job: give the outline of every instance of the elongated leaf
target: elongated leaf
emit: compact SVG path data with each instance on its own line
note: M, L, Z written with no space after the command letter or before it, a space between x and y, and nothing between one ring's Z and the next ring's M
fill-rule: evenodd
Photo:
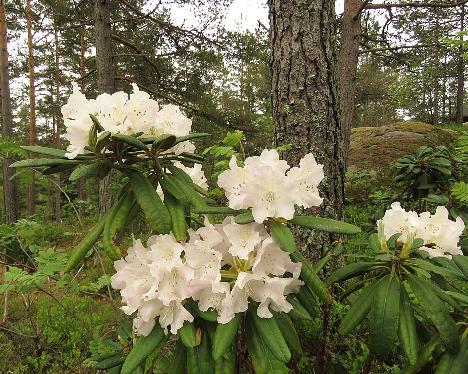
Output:
M215 364L212 356L211 345L210 339L208 333L204 331L201 338L201 342L197 349L198 349L198 353L199 365L201 373L214 373Z
M83 177L96 176L98 171L99 165L97 162L96 163L88 164L83 164L75 168L71 174L69 178L70 181L75 181Z
M273 239L276 243L282 250L286 252L291 253L296 251L296 247L293 235L289 228L285 225L275 221L271 221L270 226L270 233Z
M188 348L192 348L196 346L196 332L195 328L193 324L187 321L185 321L183 325L178 331L178 335L182 343Z
M232 215L237 214L240 212L237 210L231 209L231 208L223 206L205 206L207 207L194 208L192 211L197 214L213 214L228 215Z
M357 325L361 323L368 314L371 308L372 303L374 296L374 294L378 281L370 283L364 288L356 299L353 303L350 309L341 322L338 330L341 335L347 334L353 330Z
M235 223L240 224L246 224L254 222L254 219L251 211L249 209L248 211L241 213L235 216L234 219Z
M66 164L62 165L58 165L44 168L41 172L42 175L50 175L63 172L74 168L76 167L76 164Z
M163 134L155 139L152 145L151 150L154 154L155 153L159 151L163 151L166 150L170 148L174 145L176 141L176 137L172 135L167 134Z
M461 341L459 351L453 355L448 352L444 354L436 368L435 374L466 374L468 371L468 338L464 337Z
M361 232L360 228L354 225L347 223L327 218L312 216L295 216L290 222L294 224L316 230L323 231L340 234L355 234Z
M165 198L164 202L168 210L171 217L171 224L172 232L177 241L185 241L188 235L187 231L188 227L185 217L185 210L184 206L168 192L166 192L164 198Z
M433 357L434 352L441 342L440 337L435 337L427 343L419 350L416 364L405 369L401 374L414 374L418 373L420 369L424 367Z
M301 344L298 333L297 332L291 319L287 314L283 313L275 313L274 315L280 329L288 345L292 350L301 355L304 353Z
M22 149L35 153L40 154L57 157L64 158L65 156L66 151L65 151L61 149L52 148L40 146L29 146L25 145L27 146L21 146Z
M106 221L106 217L99 220L97 224L89 231L81 241L75 248L64 269L64 272L68 272L77 266L85 257L88 252L97 241L99 238L103 230Z
M174 353L171 360L171 365L169 369L168 374L185 374L187 356L185 346L180 342L182 341L178 340L175 347Z
M410 262L427 271L435 273L441 275L445 277L454 278L463 278L463 274L460 273L434 264L429 261L417 258L412 258Z
M316 298L313 294L308 287L309 286L303 285L300 289L297 295L296 296L299 301L301 305L305 307L311 317L318 317L320 312L320 308L318 302Z
M282 362L286 363L290 361L291 355L288 346L274 317L270 318L260 318L257 314L256 310L252 308L248 312L249 317L253 322L255 326L256 330L268 348L275 357Z
M311 316L305 307L299 302L297 298L293 297L289 299L288 298L289 303L293 306L293 308L289 313L290 317L296 320L301 319L312 320Z
M339 268L333 272L327 281L327 284L331 284L344 281L350 279L359 275L368 272L378 264L375 262L358 262L356 263L352 263Z
M156 231L160 234L168 234L171 229L171 218L167 209L156 192L154 188L146 177L138 171L128 170L127 174L129 178L133 192L152 229Z
M426 283L430 282L417 277L411 274L407 274L407 279L411 289L427 315L433 323L438 331L442 340L447 347L448 350L453 353L457 351L459 345L457 328L455 323L443 302L439 298L433 291L431 286Z
M191 140L199 138L208 137L212 135L208 133L192 133L190 134L185 136L177 137L176 142L176 144L189 140Z
M139 337L127 357L123 365L121 370L121 374L132 374L134 370L136 370L143 361L158 348L159 351L164 344L166 340L166 336L163 329L157 324L156 325L148 336Z
M325 285L316 274L308 260L298 251L294 252L289 255L293 261L302 263L301 272L301 277L315 295L324 302L328 302L330 297L329 293Z
M10 165L11 168L34 167L50 166L65 165L76 165L81 162L78 160L60 159L42 158L36 158L30 159L22 160L15 162Z
M186 194L183 189L179 186L179 184L177 180L174 176L166 174L160 181L161 186L163 190L169 192L176 199L181 202L185 204L188 203L189 200Z
M246 323L246 341L248 350L251 357L254 368L256 374L288 374L288 369L284 363L274 357L256 328L251 318L247 318Z
M213 342L213 359L218 360L229 348L232 344L237 334L241 317L241 314L236 314L232 320L225 324L218 324L215 334Z
M374 295L369 316L370 336L370 347L377 357L384 357L390 353L397 336L399 322L400 292L400 283L398 277L392 274L388 274L379 281L373 293Z
M97 363L96 363L95 367L100 370L109 369L118 366L122 365L125 360L125 358L119 355L112 357L103 360Z
M400 313L398 334L401 347L408 360L411 365L416 365L419 347L419 342L416 327L416 323L413 310L412 310L409 298L404 287L401 288L400 309Z
M127 135L121 134L113 134L111 137L113 140L122 142L126 144L142 150L147 151L148 149L146 145L141 141L135 137Z
M468 277L468 256L467 256L455 255L457 256L452 256L452 260L464 274L467 279Z

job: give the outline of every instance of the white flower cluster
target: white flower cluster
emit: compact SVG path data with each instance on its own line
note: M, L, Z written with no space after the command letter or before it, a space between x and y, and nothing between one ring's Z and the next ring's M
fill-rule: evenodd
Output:
M218 186L224 189L229 202L229 208L238 209L251 208L254 219L257 223L261 223L270 217L284 218L288 220L293 218L296 205L306 208L320 205L323 199L319 196L318 185L324 177L323 166L318 164L312 154L305 155L300 161L299 167L290 167L286 161L279 159L278 151L264 149L260 156L248 157L245 161L243 167L239 167L235 155L230 160L230 168L219 175L218 180Z
M129 135L141 133L147 136L158 136L164 134L179 136L188 135L191 129L191 120L183 115L179 108L174 105L167 105L160 109L157 102L151 99L148 93L139 90L137 85L132 83L133 93L128 96L125 92L121 91L111 94L104 93L93 99L88 100L80 91L77 84L73 82L73 92L65 105L61 109L66 129L65 138L71 143L68 147L66 157L75 158L78 154L83 153L85 148L88 144L88 135L93 123L90 117L91 113L98 119L104 130L112 133ZM193 152L194 148L193 144L187 141L176 145L172 151L178 154L182 152Z
M464 230L465 226L463 220L459 217L454 221L450 220L448 210L442 206L437 207L435 214L428 212L419 213L412 211L407 211L401 207L400 202L394 202L389 210L386 211L384 217L378 221L378 225L383 225L383 234L386 239L397 233L401 234L398 241L402 243L406 242L410 238L419 238L424 240L424 245L420 248L428 253L431 258L436 257L444 257L451 258L452 255L462 255L463 253L458 244L460 236Z
M112 288L120 289L124 305L122 309L128 315L138 312L133 324L140 335L149 335L158 317L159 323L166 331L169 327L172 334L176 334L185 321L193 322L193 317L187 304L190 299L197 301L200 311L217 310L219 323L227 323L238 313L247 311L249 299L259 303L257 314L264 319L272 317L271 310L288 313L293 307L286 299L287 294L298 292L303 282L298 279L301 269L301 263L293 263L288 254L280 249L268 234L263 225L255 223L240 225L235 223L233 217L227 217L222 224L213 225L208 223L196 231L190 230L190 242L178 243L172 235L162 235L149 237L146 249L138 239L129 250L126 258L115 262L116 273L112 277Z

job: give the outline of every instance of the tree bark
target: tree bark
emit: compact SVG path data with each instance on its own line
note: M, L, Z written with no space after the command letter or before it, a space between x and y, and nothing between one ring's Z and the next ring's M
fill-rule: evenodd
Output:
M457 75L457 91L456 120L457 124L463 124L463 118L464 96L465 75L464 62L464 56L463 58L464 50L463 43L461 43L458 50ZM465 13L465 5L462 5L460 15L460 32L464 31ZM463 35L459 37L463 40Z
M106 92L110 94L114 92L115 85L114 72L112 60L112 36L110 20L110 0L95 0L95 31L96 53L97 83L97 88L99 93ZM106 177L99 181L99 214L103 215L109 210L112 204L112 196L110 188L111 178L111 173Z
M29 145L36 145L36 110L35 87L35 63L33 49L32 19L31 8L31 4L30 0L26 0L26 5L25 10L27 23L28 43L28 54L29 76L29 102L30 106L29 127ZM35 175L33 171L31 182L28 187L27 208L28 215L34 215L35 211L36 188L35 183ZM35 157L31 152L29 157Z
M440 47L436 46L434 57L434 73L433 90L433 103L432 101L433 106L432 110L433 114L432 119L432 124L437 125L440 121L439 109L440 99L440 86L439 82L440 68ZM440 34L440 28L438 8L435 8L435 34L434 41L438 42Z
M341 114L341 118L343 130L344 148L345 162L348 154L355 102L355 79L357 70L361 30L361 10L364 4L361 0L344 0L344 9L340 42L340 49L338 59L338 75L340 92Z
M54 23L54 31L55 53L55 114L56 118L55 125L55 131L54 142L56 148L60 148L61 144L60 137L61 106L60 97L60 62L59 41L58 30ZM62 221L61 212L61 201L62 199L60 187L61 183L60 173L58 173L55 182L56 183L55 192L55 202L54 206L55 210L55 219L58 223Z
M85 34L86 28L85 30L85 25L81 25L80 30L80 84L81 92L85 93L85 55L86 47ZM85 178L80 178L77 183L78 197L79 200L84 201L86 200L86 182ZM81 203L79 206L79 211L80 215L83 214L83 206Z
M2 124L2 137L7 138L13 136L13 130L12 109L9 82L9 64L8 47L7 26L5 6L5 0L0 0L0 82L1 102ZM13 178L14 172L9 166L13 162L10 154L6 154L2 162L3 176L3 194L5 222L12 223L18 220L19 216L19 209L17 183Z
M310 152L314 154L318 162L324 165L325 178L320 187L321 195L324 199L322 206L308 212L339 219L343 217L343 184L345 169L345 161L336 76L335 20L334 3L315 0L306 1L296 0L291 1L269 0L270 38L272 53L271 61L272 79L272 102L275 139L277 145L292 143L293 148L283 153L283 157L292 165L297 165L301 157ZM309 230L297 230L296 235L300 247L314 259L318 258L318 249L325 249L332 242L332 237L325 233L316 233L312 236Z

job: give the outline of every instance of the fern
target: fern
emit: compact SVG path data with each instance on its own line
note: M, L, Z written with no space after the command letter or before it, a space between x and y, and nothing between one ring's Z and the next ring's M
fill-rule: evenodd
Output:
M454 199L459 203L462 205L464 205L468 206L468 183L464 182L455 182L452 188L451 194Z

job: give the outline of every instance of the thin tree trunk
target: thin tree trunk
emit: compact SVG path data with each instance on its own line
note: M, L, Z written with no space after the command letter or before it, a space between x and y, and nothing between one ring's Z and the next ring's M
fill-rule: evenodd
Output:
M32 22L31 5L30 0L26 0L26 5L25 10L27 22L28 44L29 81L29 102L30 104L29 145L36 145L36 110L35 87L35 64L33 50ZM27 209L28 215L33 215L35 211L36 188L35 183L35 175L33 172L31 182L28 188ZM29 157L33 157L32 153Z
M95 30L96 52L97 84L97 88L99 93L105 92L109 93L113 93L115 88L114 73L112 58L112 37L110 19L110 0L95 0ZM103 215L109 210L112 204L112 194L110 189L111 177L110 172L107 177L103 178L99 183L99 214Z
M464 51L463 43L461 43L459 47L458 55L457 72L457 98L456 117L456 121L459 125L463 123L464 91L465 78L464 59L463 55ZM460 31L464 31L465 11L465 5L462 5L460 15ZM459 37L463 40L463 36Z
M310 151L314 154L318 162L324 165L325 180L321 184L320 191L324 201L320 208L311 209L309 213L318 213L326 217L343 218L343 204L345 161L336 76L335 20L334 1L327 2L316 0L305 1L297 0L289 1L269 0L270 36L272 51L271 67L272 73L272 104L275 139L277 145L292 143L293 148L283 153L283 157L292 165L297 165L301 157ZM300 247L309 253L309 257L317 259L320 255L320 250L327 248L333 239L328 233L316 233L312 236L309 230L297 230L296 235Z
M86 30L84 25L81 25L80 30L80 83L81 91L85 94L85 84L84 80L85 74L85 51L86 51L85 32ZM78 199L82 201L86 201L86 183L84 178L80 178L77 183L78 195ZM83 207L81 203L79 206L79 212L81 216L83 213Z
M8 48L7 25L4 0L0 0L0 83L1 101L2 123L2 134L3 138L13 137L12 105L11 102L9 82L9 63ZM6 154L3 160L2 166L3 172L3 194L5 223L14 223L19 217L19 209L17 183L13 178L14 172L9 166L13 161L10 155Z
M338 73L340 93L341 113L341 118L343 130L344 147L345 162L348 154L350 140L351 130L354 112L355 100L355 80L358 64L359 48L361 32L361 17L360 12L363 4L362 0L344 0L344 11L342 21L342 26L340 44L340 50L338 58Z
M439 77L440 73L440 47L437 45L435 49L434 62L434 70L433 93L433 121L432 121L434 125L439 124L440 120L439 109L439 105L440 97L439 99L440 91ZM437 8L435 8L435 15L436 19L435 30L435 36L434 40L436 44L439 42L440 31L439 18L439 13Z
M54 143L56 148L60 148L60 121L61 115L60 106L60 63L59 42L58 31L54 24L55 57L55 116L56 114ZM62 221L61 212L61 191L59 187L61 185L60 172L56 178L57 185L55 189L55 219L58 223Z

